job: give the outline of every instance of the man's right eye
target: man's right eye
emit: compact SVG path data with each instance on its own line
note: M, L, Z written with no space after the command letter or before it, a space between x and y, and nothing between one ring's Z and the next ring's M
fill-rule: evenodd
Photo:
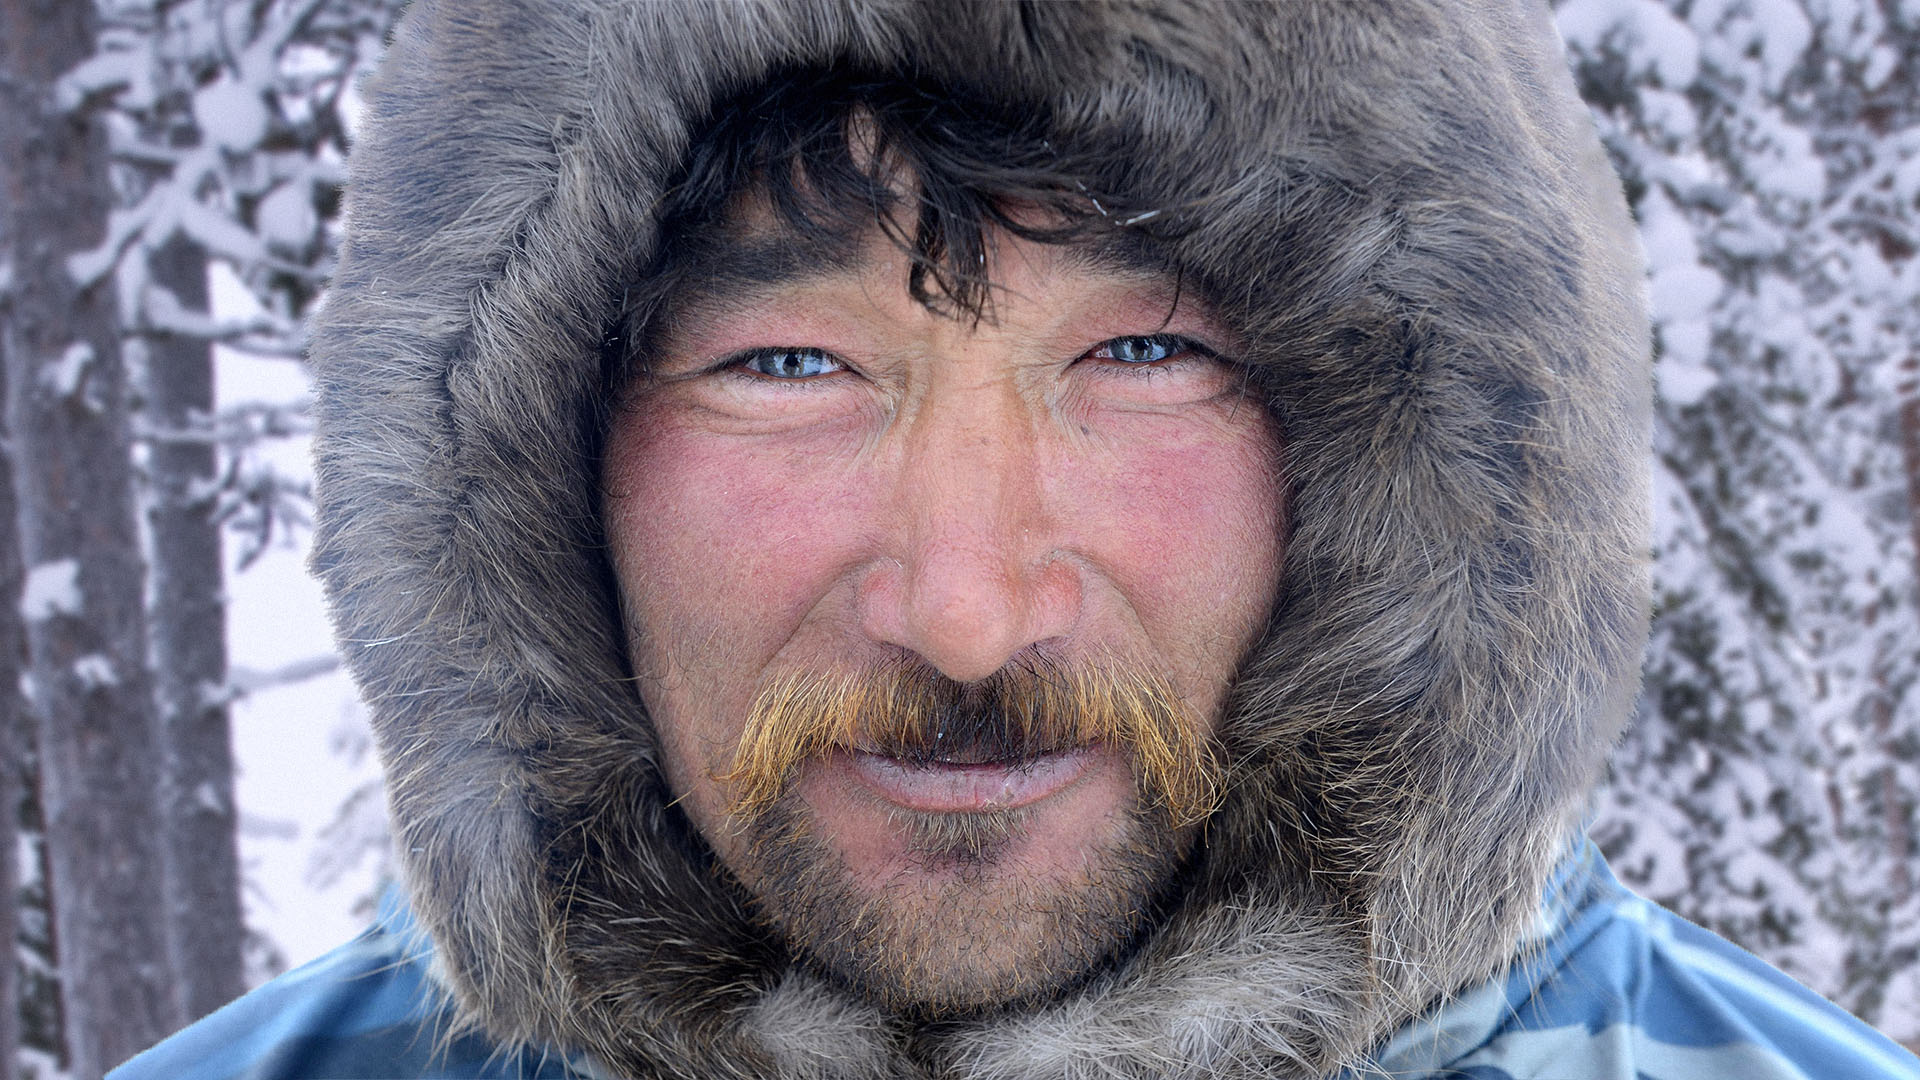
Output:
M736 366L755 375L782 380L801 380L845 370L843 363L822 349L807 347L775 347L755 350L742 356L734 362Z

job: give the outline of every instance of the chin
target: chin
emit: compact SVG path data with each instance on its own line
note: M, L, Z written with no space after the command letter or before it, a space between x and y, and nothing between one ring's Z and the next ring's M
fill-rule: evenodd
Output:
M934 812L900 805L847 775L854 768L843 756L818 762L767 811L742 824L726 863L745 886L761 919L805 963L885 1011L927 1019L975 1015L1050 999L1125 956L1142 928L1151 924L1193 847L1194 827L1176 828L1165 811L1143 805L1122 761L1096 760L1071 785L1025 805Z

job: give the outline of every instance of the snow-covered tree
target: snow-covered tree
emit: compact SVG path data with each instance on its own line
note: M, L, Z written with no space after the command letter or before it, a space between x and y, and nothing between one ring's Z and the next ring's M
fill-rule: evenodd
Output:
M55 79L94 49L95 20L88 6L0 1L0 190L5 192L4 258L11 280L0 322L9 425L18 476L19 537L27 573L18 608L27 625L40 795L65 1017L72 1074L90 1080L175 1027L180 1017L167 969L165 926L152 904L151 884L162 877L155 807L158 756L148 678L143 576L126 416L126 378L110 297L73 279L64 260L97 239L111 200L103 132L94 115L67 115L53 106Z
M1627 737L1600 808L1596 831L1623 876L1653 898L1741 943L1903 1040L1920 1039L1920 898L1914 891L1914 808L1920 793L1920 653L1912 497L1916 463L1902 457L1901 370L1920 336L1920 4L1843 0L1568 0L1556 12L1583 87L1632 199L1648 251L1657 328L1656 621L1639 724Z
M56 959L66 1007L54 1011L29 1001L29 1041L88 1076L245 989L227 701L248 688L229 681L225 660L221 528L241 533L244 561L301 515L305 477L284 477L251 460L258 439L302 429L303 409L245 404L216 412L212 391L213 345L281 358L301 353L300 317L329 272L350 88L398 7L384 0L102 0L59 7L97 36L97 48L39 59L48 72L19 114L100 130L81 191L107 194L80 231L90 248L70 252L59 267L67 290L96 299L93 352L69 357L70 395L117 428L118 446L99 440L96 451L139 468L147 529L132 548L134 618L140 618L140 555L151 568L151 653L114 658L111 685L145 701L151 684L161 714L159 748L124 739L126 750L162 764L160 830L142 844L155 872L122 873L129 886L164 880L163 959L127 953L172 999L165 1020L118 1022L124 1047L91 1047L100 1012L81 1000L122 979L94 977L62 930L55 958L29 930L26 957ZM62 891L62 845L49 833L50 876L29 874L30 899L51 903L54 926L91 905ZM214 317L208 271L215 266L246 288L251 309L237 318ZM93 406L103 385L118 410L123 357L136 393L134 420ZM61 1012L69 1028L63 1035L43 1022ZM140 801L139 786L122 785L129 804Z

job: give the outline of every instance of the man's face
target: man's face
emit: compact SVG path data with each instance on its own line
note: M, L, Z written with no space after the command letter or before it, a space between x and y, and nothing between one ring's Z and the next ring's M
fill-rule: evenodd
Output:
M1191 849L1194 815L1143 764L1155 734L1053 719L1037 735L1006 719L1028 699L1140 703L1205 756L1232 674L1268 618L1281 563L1280 443L1266 409L1244 394L1233 336L1161 276L1115 267L1080 250L996 237L991 311L979 321L930 310L907 295L908 259L876 231L855 257L683 299L645 356L649 373L618 410L605 452L605 512L641 693L662 741L667 780L684 810L776 931L827 972L888 1006L934 1013L983 1008L1053 993L1126 944ZM792 759L753 787L742 742Z

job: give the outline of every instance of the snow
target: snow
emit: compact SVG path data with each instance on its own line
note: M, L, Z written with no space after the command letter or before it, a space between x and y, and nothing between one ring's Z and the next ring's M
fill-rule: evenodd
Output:
M82 609L82 596L78 582L79 565L75 559L67 558L35 565L26 576L19 605L21 616L29 622L41 621L58 615L78 615Z
M74 675L84 689L93 690L111 687L118 684L119 678L111 660L103 654L94 653L83 656L73 663L72 668Z
M170 204L180 230L206 248L210 253L246 264L265 259L266 252L260 238L217 208L209 206L183 193Z
M270 317L264 310L257 307L252 315L246 318L219 318L185 307L171 289L150 282L145 284L140 294L139 306L148 325L158 330L219 341L231 340L251 333L268 334L293 333L292 327Z
M83 288L89 287L113 270L122 252L152 217L159 202L169 189L163 185L133 207L110 211L103 241L96 248L69 256L67 270L75 284Z
M1798 63L1812 41L1814 28L1798 0L1750 0L1754 23L1751 40L1758 44L1768 91L1778 92L1786 77Z
M1596 115L1613 158L1626 171L1650 265L1649 295L1659 334L1655 551L1656 611L1641 718L1620 748L1594 827L1626 880L1692 919L1740 941L1901 1040L1920 1039L1920 980L1907 958L1920 943L1920 897L1900 884L1901 830L1912 832L1920 771L1915 745L1916 561L1896 403L1912 393L1911 344L1920 333L1920 261L1889 254L1881 238L1920 238L1920 126L1881 132L1844 115L1858 89L1909 108L1920 98L1901 78L1901 45L1920 24L1920 8L1908 0L1908 28L1889 30L1890 11L1867 0L1668 0L1686 19L1699 66L1695 83L1677 88L1655 57L1688 44L1650 40L1661 14L1639 0L1568 0L1557 12L1582 73L1612 82ZM1812 77L1857 82L1837 102Z
M344 128L350 141L357 137L365 107L358 80L349 80L343 88L336 106ZM376 55L378 48L367 48L366 55ZM1920 0L1913 0L1915 4L1920 4Z
M1662 398L1682 406L1698 403L1719 380L1707 361L1713 333L1709 319L1725 288L1720 276L1699 261L1699 251L1693 227L1665 191L1655 188L1647 193L1640 207L1640 228L1650 267L1649 297L1662 348L1655 378Z
M1648 192L1639 209L1640 231L1651 269L1655 274L1668 267L1696 265L1699 257L1693 228L1665 191L1656 188Z
M89 343L77 342L67 346L58 358L44 365L39 372L41 384L57 397L63 399L75 396L82 386L87 368L96 360L96 352Z
M194 804L212 813L225 813L228 808L222 795L211 782L202 782L193 790L193 800Z
M1650 282L1650 298L1655 321L1659 323L1699 320L1711 313L1720 298L1724 285L1721 276L1699 263L1688 265L1669 265L1655 271Z
M260 201L256 217L258 233L269 248L299 253L311 245L319 226L318 215L313 206L311 186L303 181L289 181L278 186Z
M336 810L356 791L379 776L371 754L355 762L332 751L337 728L366 727L351 681L342 673L243 697L232 706L235 754L240 764L235 796L243 818L255 823L241 834L240 851L248 883L247 922L279 946L287 963L296 966L346 942L367 924L365 914L355 909L377 886L375 867L347 873L321 888L310 879L310 867L326 857L323 835ZM304 575L298 552L273 552L234 579L234 602L229 634L236 656L251 662L310 648L327 637L317 585Z
M1676 354L1684 350L1704 358L1706 325L1702 323L1690 323L1678 328L1689 332L1687 336L1678 338L1670 333L1663 339L1671 353L1662 357L1655 370L1657 388L1661 398L1670 404L1683 407L1697 404L1720 383L1719 375L1709 367L1695 360L1680 359Z
M1893 73L1899 61L1899 53L1884 44L1871 49L1861 80L1863 85L1870 90L1878 90Z
M1766 116L1757 121L1753 137L1757 145L1759 163L1754 169L1753 179L1757 187L1787 199L1810 201L1819 198L1826 190L1826 165L1813 146L1812 137L1805 129L1790 124L1776 116Z
M1694 82L1699 72L1699 44L1690 28L1656 0L1570 0L1556 10L1556 21L1567 44L1595 52L1611 40L1619 40L1635 74L1651 72L1665 88L1682 89Z
M1675 139L1684 141L1694 136L1697 130L1697 124L1692 105L1682 94L1673 91L1658 89L1649 89L1641 95L1641 112L1649 125L1658 129Z
M1718 381L1708 362L1713 330L1708 318L1723 288L1720 277L1701 265L1688 266L1671 266L1655 273L1650 283L1652 307L1662 347L1656 374L1663 397L1678 405L1696 404Z
M270 113L260 87L240 82L230 77L222 77L194 94L193 115L203 134L210 142L231 152L244 152L258 145L269 128Z
M149 67L148 59L142 52L127 49L100 52L68 71L54 86L54 106L62 112L73 112L89 98L101 92L128 86L147 79Z

